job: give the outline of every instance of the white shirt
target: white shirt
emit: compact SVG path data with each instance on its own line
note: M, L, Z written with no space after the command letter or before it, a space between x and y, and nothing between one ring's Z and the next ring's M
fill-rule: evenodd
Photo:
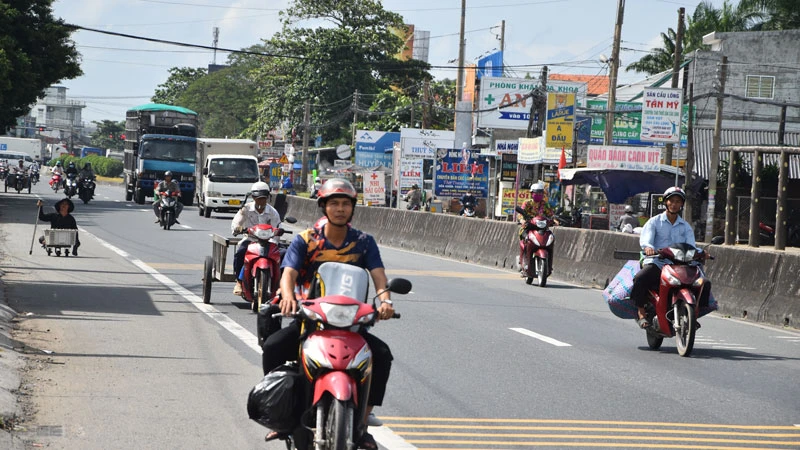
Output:
M234 230L238 227L245 229L258 224L268 224L277 228L281 223L280 215L271 205L266 204L263 212L259 214L255 208L255 203L251 201L246 204L237 212L231 223L231 232L234 233Z

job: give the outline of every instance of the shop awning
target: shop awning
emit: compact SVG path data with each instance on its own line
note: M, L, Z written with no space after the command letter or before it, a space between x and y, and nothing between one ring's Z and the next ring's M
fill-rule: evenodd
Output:
M650 172L585 168L565 169L560 170L562 185L583 185L587 184L601 188L610 203L624 203L626 199L634 195L647 192L663 192L668 188L675 185L675 167L662 165L660 172ZM678 185L682 186L684 182L683 172L679 171Z

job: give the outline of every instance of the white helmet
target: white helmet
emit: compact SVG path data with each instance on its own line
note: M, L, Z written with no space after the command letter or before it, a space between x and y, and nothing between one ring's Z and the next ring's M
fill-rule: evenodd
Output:
M632 206L630 205L626 205L624 209L624 212L627 213L633 213L634 211Z
M272 194L269 186L267 183L259 181L255 183L251 186L251 197L254 199L262 197L268 197Z
M531 184L530 188L530 192L542 192L544 191L544 187L543 183L539 182Z

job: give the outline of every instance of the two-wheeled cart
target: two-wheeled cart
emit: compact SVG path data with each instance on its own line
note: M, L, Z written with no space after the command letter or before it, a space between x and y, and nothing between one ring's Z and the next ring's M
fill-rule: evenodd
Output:
M77 238L77 230L67 229L48 229L45 230L43 246L48 255L55 253L56 256L61 256L62 248L66 256L69 256L70 251L75 245Z
M203 301L206 305L210 303L212 282L236 282L236 274L232 273L225 273L228 259L229 247L235 248L242 239L239 237L226 237L216 234L212 234L212 255L205 258L203 272Z

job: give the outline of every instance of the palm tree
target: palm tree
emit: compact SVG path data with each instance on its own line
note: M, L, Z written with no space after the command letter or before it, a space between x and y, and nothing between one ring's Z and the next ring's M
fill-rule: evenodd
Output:
M756 11L762 14L762 22L752 29L767 31L768 30L779 30L800 29L800 0L741 0L741 5L752 11Z
M663 43L663 47L651 49L651 52L636 62L628 65L625 70L630 71L643 72L652 75L672 68L675 50L676 32L670 27L667 33L661 33Z

